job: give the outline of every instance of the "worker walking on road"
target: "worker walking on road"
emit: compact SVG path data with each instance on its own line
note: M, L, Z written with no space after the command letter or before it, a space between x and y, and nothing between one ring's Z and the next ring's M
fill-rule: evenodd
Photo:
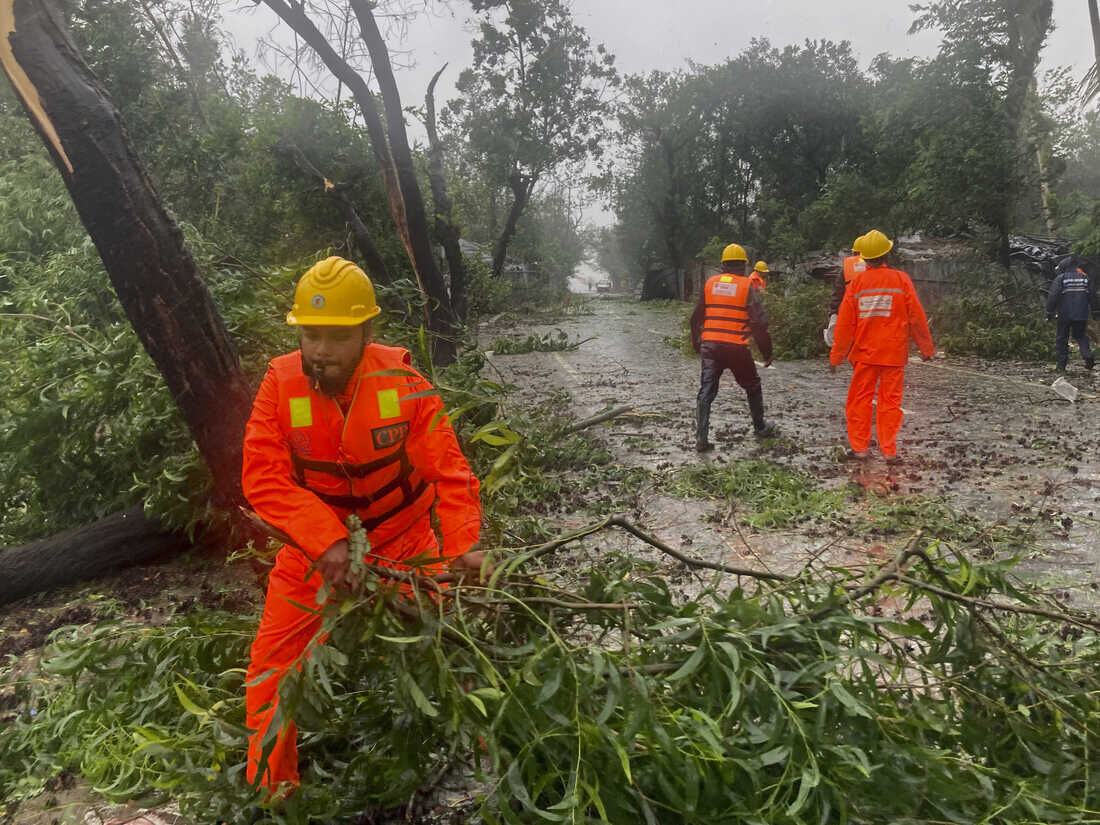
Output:
M1056 361L1056 371L1064 374L1068 361L1068 341L1071 336L1078 342L1082 358L1087 369L1092 370L1095 365L1087 332L1087 325L1092 305L1095 300L1095 288L1089 275L1079 266L1076 258L1068 255L1060 264L1056 275L1051 284L1046 303L1046 311L1048 320L1057 312Z
M877 395L876 427L879 446L888 464L898 463L897 437L902 421L902 404L905 366L908 361L910 338L916 343L923 359L927 361L935 352L926 317L910 278L905 272L888 267L886 258L894 243L876 229L861 238L861 253L867 267L848 283L839 311L830 356L830 371L835 372L838 365L847 357L854 367L846 404L847 427L851 458L864 459L868 457L873 403Z
M695 351L700 353L702 362L701 385L697 400L696 431L696 449L701 453L715 448L708 438L710 410L718 391L719 379L725 370L730 370L737 382L746 392L755 435L762 438L776 433L775 423L765 419L761 382L749 344L755 340L767 367L773 362L772 345L764 309L747 275L748 260L745 250L737 244L729 244L722 253L723 272L707 280L691 318L692 341Z
M313 265L299 281L286 323L298 327L301 350L273 359L256 396L243 445L243 490L259 517L291 537L296 546L284 545L277 555L246 677L247 724L250 730L247 776L279 798L299 785L295 725L287 722L279 732L260 775L265 736L276 712L279 680L298 662L320 626L318 591L323 580L332 589L344 587L350 563L346 517L355 512L368 532L370 562L407 570L400 561L423 554L437 555L456 572L480 570L485 554L474 549L480 527L479 487L442 412L443 404L424 378L411 369L407 350L372 343L373 318L380 312L370 280L358 266L334 256ZM442 535L442 550L430 523L433 504Z
M766 291L766 282L763 276L770 273L770 271L765 261L761 260L754 265L753 271L749 274L750 286L754 289L762 291Z
M834 335L839 309L846 293L847 286L856 275L866 270L866 264L860 252L864 236L861 236L854 241L852 245L853 254L844 258L841 273L837 276L829 307L830 316L828 326L824 333L824 341L831 347L834 341Z

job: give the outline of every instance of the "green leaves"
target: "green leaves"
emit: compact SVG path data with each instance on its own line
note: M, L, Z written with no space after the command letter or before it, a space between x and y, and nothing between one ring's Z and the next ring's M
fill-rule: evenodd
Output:
M470 438L471 442L482 441L489 445L498 447L514 445L520 442L522 437L503 422L495 420L478 428Z
M439 715L439 711L428 699L423 691L410 674L406 673L400 678L400 683L404 690L411 699L419 711L430 717L435 717Z
M673 478L670 487L673 492L684 497L703 495L726 498L751 511L745 514L744 521L754 527L782 527L816 518L830 518L843 503L846 496L842 491L823 491L809 475L769 461L753 460L737 462L733 465L694 465L684 468Z
M704 825L716 822L811 823L842 821L1068 823L1099 815L1100 787L1089 766L1100 743L1093 722L1100 712L1100 634L1058 635L1055 622L1004 610L1035 595L1008 579L1004 563L961 558L933 541L909 564L894 597L924 600L928 619L887 622L875 615L876 593L838 609L835 596L865 582L863 575L836 570L746 592L718 576L687 599L672 595L659 572L635 560L607 553L593 570L563 571L559 583L512 568L505 589L456 586L439 595L401 595L372 578L359 594L341 596L319 610L325 644L311 647L282 681L274 731L293 718L299 728L303 786L278 823L351 822L370 806L398 806L445 766L469 759L487 782L475 815L490 823L601 821ZM0 730L0 783L29 794L57 769L78 769L100 792L115 797L166 787L193 819L220 819L257 798L244 783L243 663L255 620L211 613L157 629L123 624L60 632L44 664L43 681L27 702L39 710ZM567 610L555 601L626 605L609 609ZM966 599L998 602L996 612L976 607Z
M831 681L828 686L829 692L836 697L847 711L853 715L862 716L868 718L874 718L866 706L853 696L841 682L837 681Z
M974 285L975 293L945 297L936 308L936 342L952 353L977 355L994 359L1015 358L1031 360L1045 360L1050 358L1053 337L1052 326L1045 321L1042 305L1036 302L1019 300L994 300L989 296L990 284L996 289L1011 290L1013 285L1000 269L975 265L972 270L961 276Z
M551 352L576 350L585 341L572 341L566 333L559 328L543 335L531 334L524 339L497 338L492 341L488 349L498 355L520 354L535 352Z
M13 777L40 777L44 782L62 769L77 770L96 792L114 800L128 799L159 789L186 794L188 788L202 789L214 799L248 798L237 783L227 781L226 768L243 760L243 673L241 669L255 622L222 612L181 619L160 627L109 621L92 628L62 628L56 632L40 677L15 720L0 729L0 786L17 789L5 802L15 802L34 791L33 783L13 783Z
M706 645L701 645L695 649L687 660L673 673L668 678L668 682L675 682L687 678L695 672L703 661L707 653Z

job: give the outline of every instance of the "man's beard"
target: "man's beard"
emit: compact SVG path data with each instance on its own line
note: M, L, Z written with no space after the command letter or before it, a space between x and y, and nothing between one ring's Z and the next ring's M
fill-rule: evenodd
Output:
M307 359L303 354L302 359L302 368L306 376L310 378L312 387L329 396L336 396L342 394L355 371L356 365L344 370L334 376L327 375L324 370L324 363L311 359Z

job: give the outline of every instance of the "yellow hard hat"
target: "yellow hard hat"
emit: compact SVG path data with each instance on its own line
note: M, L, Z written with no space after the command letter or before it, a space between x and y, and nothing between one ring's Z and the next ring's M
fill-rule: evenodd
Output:
M878 230L873 229L861 238L861 246L859 251L865 260L872 260L886 255L892 248L894 244L885 234Z
M379 314L381 310L376 301L373 285L366 273L351 261L334 256L316 263L302 276L297 285L292 309L286 316L287 324L294 326L353 326L361 324Z
M747 262L748 258L747 254L744 248L737 244L730 244L724 248L721 259L722 262L733 261L743 261Z
M762 273L769 273L770 271L765 261L761 260L756 262L754 266L754 271Z
M854 251L858 253L862 254L862 246L867 236L865 235L861 235L852 243L850 248Z

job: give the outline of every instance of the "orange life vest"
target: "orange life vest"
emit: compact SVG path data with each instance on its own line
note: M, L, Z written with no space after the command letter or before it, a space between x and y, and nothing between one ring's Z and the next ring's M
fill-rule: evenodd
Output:
M753 271L748 275L751 287L755 289L764 290L766 289L766 281L759 272Z
M405 447L415 403L402 404L400 400L425 384L404 362L404 350L372 344L366 351L352 384L352 398L345 415L335 399L311 388L311 380L303 373L299 351L270 361L278 383L278 417L290 451L292 480L338 511L342 518L354 511L370 533L384 524L387 538L427 512L436 496L433 489L410 463ZM376 375L401 370L411 374Z
M846 257L843 262L843 277L846 284L859 274L867 270L866 263L860 255L855 255Z
M750 278L723 272L708 279L704 288L705 311L703 329L701 336L702 340L746 345L750 343L749 317L747 308L749 298Z

